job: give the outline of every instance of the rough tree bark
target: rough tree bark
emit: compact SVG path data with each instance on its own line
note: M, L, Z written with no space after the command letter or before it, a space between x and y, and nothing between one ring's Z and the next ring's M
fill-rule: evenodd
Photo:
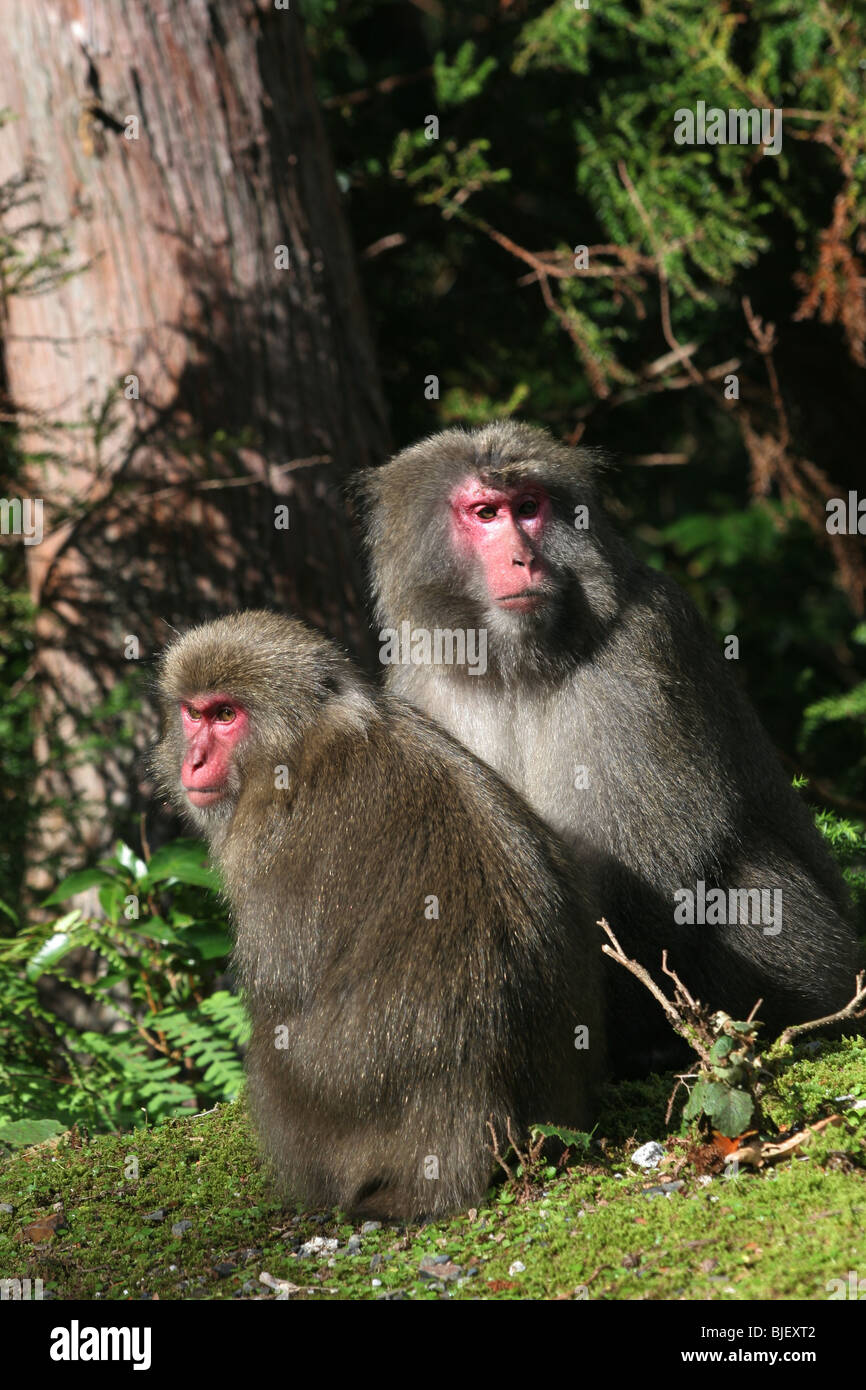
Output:
M29 255L63 251L43 293L11 296L4 328L6 367L29 449L43 456L29 468L28 492L45 500L45 540L28 551L31 591L40 608L36 673L41 686L39 748L44 768L42 791L57 801L42 823L36 859L58 852L66 859L103 842L109 806L127 806L134 750L122 745L72 765L54 756L58 745L74 747L88 728L112 740L112 719L97 711L120 676L129 675L133 637L145 662L165 642L169 629L244 605L290 606L362 655L366 641L353 543L340 486L348 472L381 459L388 447L385 414L351 250L296 13L252 0L0 0L0 93L17 120L0 130L4 228ZM275 505L289 505L289 530L275 528ZM134 737L140 747L151 731L147 715ZM289 269L276 268L278 246L287 247Z

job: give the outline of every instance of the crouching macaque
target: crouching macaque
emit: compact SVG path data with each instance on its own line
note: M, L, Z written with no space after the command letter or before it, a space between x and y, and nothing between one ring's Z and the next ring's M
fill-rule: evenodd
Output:
M536 1120L583 1128L590 1122L592 1086L603 1066L598 934L564 848L509 787L445 733L398 698L377 692L336 647L295 619L247 611L195 629L167 648L158 678L164 730L153 760L160 787L206 838L223 877L236 928L236 964L253 1020L247 1078L254 1121L283 1189L297 1200L388 1220L421 1218L471 1206L483 1198L491 1176L490 1120L501 1144Z
M659 977L662 948L687 985L706 1002L743 1018L762 996L760 1016L770 1031L841 1008L853 994L857 955L843 882L731 670L689 599L672 580L643 564L616 532L599 498L597 455L559 445L546 431L513 421L472 430L450 429L421 442L364 476L361 485L370 507L368 536L388 686L440 723L513 785L596 873L595 916L606 915L625 949ZM639 1072L669 1061L672 1035L656 1001L618 966L610 980L609 1046L619 1073ZM475 659L461 662L455 635Z

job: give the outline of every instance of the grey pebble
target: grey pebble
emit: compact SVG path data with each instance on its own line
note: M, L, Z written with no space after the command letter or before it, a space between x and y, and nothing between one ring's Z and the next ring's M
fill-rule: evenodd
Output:
M644 1196L651 1199L661 1195L668 1196L684 1188L685 1184L683 1180L674 1180L676 1181L667 1182L644 1190Z
M464 1272L461 1266L452 1262L448 1256L429 1257L423 1259L419 1267L419 1274L422 1279L445 1282L456 1281Z
M655 1141L650 1141L639 1147L631 1156L631 1163L642 1169L647 1170L657 1167L665 1155L665 1151L661 1144Z

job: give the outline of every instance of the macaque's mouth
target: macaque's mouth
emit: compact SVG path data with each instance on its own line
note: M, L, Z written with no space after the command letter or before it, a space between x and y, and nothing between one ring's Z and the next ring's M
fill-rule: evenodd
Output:
M220 787L206 788L190 788L183 786L188 799L193 806L200 807L207 806L221 799L224 793L224 788Z
M496 602L500 607L513 611L523 612L533 610L549 598L549 594L547 590L525 589L513 594L497 597Z

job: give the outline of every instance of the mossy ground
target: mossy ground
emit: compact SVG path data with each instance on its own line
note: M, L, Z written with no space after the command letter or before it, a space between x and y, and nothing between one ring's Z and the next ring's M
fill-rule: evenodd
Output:
M0 1162L0 1201L15 1209L0 1215L0 1278L40 1278L55 1299L223 1299L279 1296L260 1274L291 1283L291 1298L374 1299L388 1294L417 1299L538 1299L827 1300L829 1280L866 1276L866 1123L862 1111L813 1140L806 1154L762 1174L700 1176L687 1140L669 1135L663 1172L639 1173L628 1157L639 1142L664 1138L664 1117L671 1077L610 1087L588 1161L539 1184L527 1201L509 1184L494 1188L480 1211L422 1227L383 1228L361 1237L358 1254L346 1247L356 1227L335 1213L293 1214L275 1201L261 1168L242 1102L154 1128L88 1140L75 1133ZM784 1070L772 1117L779 1123L818 1118L834 1109L835 1096L866 1093L866 1039L824 1045L819 1053L795 1058ZM461 1268L444 1283L426 1281L418 1269L425 1257L445 1255ZM49 1240L33 1240L30 1224L55 1212L60 1202L65 1222ZM301 1257L298 1247L315 1236L339 1240L337 1251ZM648 1195L646 1190L674 1176L685 1184L671 1195ZM172 1235L173 1224L191 1222L182 1235Z

